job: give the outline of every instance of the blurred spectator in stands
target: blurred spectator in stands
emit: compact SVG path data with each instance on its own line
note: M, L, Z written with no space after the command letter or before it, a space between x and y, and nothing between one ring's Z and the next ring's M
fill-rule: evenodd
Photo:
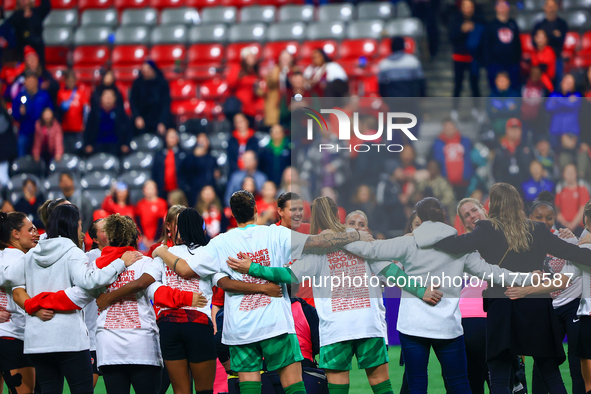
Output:
M440 0L407 0L407 1L411 8L412 16L420 19L425 27L427 35L430 59L433 59L436 55L438 51L439 39L438 19L440 4Z
M44 224L39 217L37 210L45 201L44 196L38 192L37 184L33 179L27 178L22 183L23 194L17 202L14 207L16 211L26 214L36 227L40 228L44 228Z
M529 168L530 178L522 183L521 190L524 197L524 202L529 204L536 199L539 193L543 191L554 192L555 184L551 180L544 176L544 169L541 163L534 159L530 164Z
M10 201L6 200L3 200L0 205L0 211L3 212L8 213L16 211Z
M487 103L487 112L491 123L491 127L494 131L497 138L504 135L506 122L510 119L519 117L520 113L520 106L521 100L519 100L520 94L511 88L511 84L508 72L500 71L495 79L495 85L491 93Z
M238 112L233 118L235 130L233 132L228 141L228 146L226 150L230 173L243 168L243 161L242 156L247 151L253 151L258 154L259 148L259 140L255 135L255 131L249 127L249 122L246 115Z
M508 74L510 81L510 86L513 91L519 91L520 87L520 71L521 51L520 32L517 23L509 16L510 8L509 3L505 0L496 0L495 7L496 18L488 24L483 39L483 44L488 75L491 90L495 89L495 79L499 72L504 71Z
M405 205L410 201L410 198L414 192L415 188L415 176L417 171L423 168L416 163L416 152L413 146L409 144L403 146L403 151L399 154L400 165L402 172L398 179L402 187L402 193L401 197Z
M376 196L382 223L381 231L386 235L389 230L400 230L404 228L406 220L404 212L404 207L407 202L402 200L402 185L399 179L403 178L403 171L401 167L398 167L388 176L381 180L378 184L376 191Z
M302 181L300 179L299 173L297 169L290 166L286 168L283 172L278 192L278 196L286 192L293 192L301 196L303 200L308 202L312 201L311 196L309 189L306 184Z
M16 81L18 77L22 75L25 70L25 62L13 51L8 51L3 58L3 65L0 74L0 79L2 82L2 87L0 91L5 100L12 102L13 97L12 84ZM10 26L5 23L0 26ZM19 93L16 90L14 94Z
M30 46L26 46L24 53L24 61L25 67L23 73L15 80L11 86L11 94L13 98L19 94L24 88L26 73L31 70L36 75L39 80L39 88L48 92L54 105L56 103L57 95L59 88L59 84L40 62L38 53Z
M587 70L585 74L585 79L584 88L583 94L584 92L584 97L591 98L591 65Z
M523 127L528 136L535 137L541 134L546 134L543 119L545 114L540 111L543 102L543 98L548 94L545 86L541 79L542 77L542 72L540 67L535 66L531 68L529 77L522 89L521 119L523 123Z
M404 37L397 36L392 38L391 43L391 55L381 61L378 66L379 94L383 97L424 97L426 93L425 77L420 60L414 55L405 53L404 48Z
M177 131L173 128L169 128L166 133L165 138L165 148L154 154L152 169L152 179L156 182L159 197L166 198L167 194L172 191L180 188L184 186L181 179L182 173L182 166L183 160L187 157L186 153L181 150L179 144L180 140ZM194 172L195 176L198 176L198 172Z
M310 105L310 97L306 97L305 82L302 72L298 71L294 71L289 77L289 82L290 88L288 89L280 95L280 122L283 127L290 130L292 126L292 114L293 112ZM306 118L302 116L293 121L293 124L304 123ZM298 94L302 95L302 99L299 101L292 99Z
M18 151L17 144L17 137L14 131L12 118L8 112L4 99L0 97L0 185L7 185L9 178L9 168L10 164L17 156Z
M58 92L57 103L57 115L61 122L64 134L64 145L69 152L74 152L79 149L83 141L84 121L84 117L90 109L89 97L89 93L84 85L78 85L75 74L72 70L68 70L65 74L64 83Z
M178 189L172 191L168 193L167 200L168 205L171 206L176 205L180 205L185 207L189 206L189 204L186 195L182 190Z
M452 226L455 218L456 206L456 196L450 182L442 175L440 163L436 160L430 160L427 165L427 177L424 177L418 181L416 188L415 194L411 197L411 201L417 202L426 197L435 197L440 201L447 211L449 222ZM459 198L463 198L464 194L463 194Z
M41 59L41 63L45 65L45 47L42 35L43 31L43 21L49 13L51 9L51 5L50 0L41 0L40 5L35 7L35 0L16 0L16 9L6 21L12 25L14 29L16 37L16 48L19 54L23 54L26 46L31 46L39 55Z
M357 210L361 211L365 213L368 221L374 222L376 218L377 210L377 202L376 197L371 188L366 184L360 184L357 188L355 194L351 197L350 210ZM359 180L359 182L363 182L363 180Z
M136 221L136 212L135 208L131 203L128 185L124 182L117 182L112 194L106 196L100 208L111 214L119 213L124 216L129 216Z
M73 175L68 172L62 172L59 176L59 186L63 196L55 196L58 197L63 197L71 203L77 206L80 212L82 223L82 228L89 228L93 221L93 212L94 210L92 204L89 199L85 197L80 189L76 189Z
M104 89L102 93L101 100L99 105L93 105L87 120L86 129L84 133L84 147L85 153L89 155L95 153L108 153L117 156L128 153L131 136L129 120L122 108L116 104L116 95L113 89Z
M560 147L560 137L562 134L569 133L576 135L578 137L580 133L579 114L582 103L581 94L576 91L575 80L573 74L565 74L561 80L560 88L550 94L546 101L545 107L551 117L549 130L550 134L550 142L554 148Z
M521 185L528 177L529 165L534 159L533 151L522 138L522 125L518 118L512 118L507 121L505 135L500 142L500 146L495 153L493 165L493 175L495 182L504 182L513 185L517 190L521 190Z
M267 176L265 174L258 170L258 161L255 151L247 150L243 156L243 168L230 174L227 184L225 196L224 201L225 199L226 206L229 206L230 198L235 191L240 190L243 180L247 177L253 178L255 185L255 190L260 191L267 180Z
M303 76L305 81L304 84L306 90L313 94L321 97L325 97L325 91L328 85L337 80L348 82L348 77L345 71L340 64L331 60L323 49L318 48L313 50L311 57L311 63L304 71Z
M270 133L271 139L267 145L259 151L259 166L262 172L266 174L269 180L273 181L278 186L281 182L281 177L284 170L291 164L291 152L289 139L286 137L282 125L276 124L271 128Z
M450 119L445 119L442 124L443 128L441 133L434 143L431 149L431 158L437 161L441 169L441 173L449 182L453 187L456 198L460 199L465 196L467 187L474 173L474 170L471 158L472 144L468 138L461 135L454 122Z
M260 198L256 200L256 203L258 215L258 219L257 224L262 225L269 225L277 222L278 218L277 213L277 204L276 200L277 196L277 188L274 182L270 181L266 181L261 189Z
M105 89L110 89L114 91L116 98L116 105L122 109L120 110L124 110L124 100L121 92L116 85L113 71L109 69L101 71L101 81L99 85L97 85L92 94L91 99L91 106L100 105L102 94Z
M35 124L35 131L32 151L32 155L35 161L43 159L48 166L52 159L54 159L59 162L62 158L64 153L64 140L61 126L57 120L56 120L52 109L48 107L43 110L41 117Z
M560 168L564 168L568 164L576 164L579 179L587 179L591 174L591 160L587 152L579 146L579 141L578 136L571 133L566 133L561 136L561 144L558 161Z
M570 229L576 235L580 235L583 225L583 212L585 204L589 201L590 197L588 189L586 185L583 181L579 181L577 177L577 170L574 164L570 164L564 167L562 175L562 181L558 186L555 200L555 204L559 211L557 217L557 221L564 226Z
M250 127L254 127L255 116L257 115L257 108L260 98L264 92L259 73L259 67L258 50L254 47L247 46L243 48L240 53L240 63L231 65L228 70L227 79L228 88L231 95L224 104L224 113L227 119L233 119L237 113L243 113L247 119Z
M35 125L45 108L54 108L49 94L45 91L39 89L39 81L36 75L30 70L25 73L24 89L13 101L12 107L14 119L20 122L20 126L18 140L18 150L19 156L24 156L31 153L35 131Z
M279 56L278 62L266 76L266 86L264 94L265 102L265 110L264 125L270 127L280 122L280 107L281 97L290 87L290 77L293 71L299 69L294 65L293 56L286 50L282 50Z
M158 197L158 189L156 183L152 180L147 180L143 186L143 197L136 205L137 224L141 231L142 235L142 242L147 251L155 241L162 227L163 221L168 211L168 206L167 201L162 198Z
M349 172L349 156L348 151L342 151L337 152L333 149L320 149L320 145L325 144L329 144L333 146L338 146L340 142L336 135L332 133L328 128L324 127L319 132L315 134L314 139L311 143L303 161L300 166L300 178L310 186L312 195L317 195L320 189L327 187L337 188L343 185L347 179Z
M363 179L366 184L375 185L379 182L379 177L383 170L385 165L384 161L379 159L391 153L384 150L376 153L378 154L357 152L353 149L350 153L353 179ZM362 140L355 134L351 136L350 145L354 146L358 144L379 144L387 139L383 134L376 138L378 126L378 121L374 115L360 115L358 124L359 134L368 136L366 140ZM394 133L392 141L388 141L389 144L401 144L403 140L400 133ZM358 103L360 98L351 97Z
M454 89L453 94L455 98L453 104L452 119L457 120L457 114L465 72L469 72L469 79L472 97L480 97L479 78L482 61L482 48L481 44L486 22L480 12L476 12L476 8L473 0L462 0L460 3L460 9L452 18L449 27L449 39L453 46L453 53L452 58L454 65ZM472 109L473 115L478 115L476 107Z
M339 201L339 195L335 189L331 187L323 187L320 191L320 196L323 197L328 197L330 198L337 204L338 208L338 214L340 222L344 224L346 219L347 212L346 211L342 206Z
M224 214L222 216L222 205L213 187L211 186L204 186L199 195L196 206L196 210L200 213L204 220L206 227L207 235L212 238L225 231L227 226Z
M535 159L540 162L543 168L543 176L549 179L555 183L557 182L560 175L559 166L558 168L557 162L554 151L552 149L547 137L543 135L537 138L537 140L534 151Z
M556 76L556 56L553 49L548 44L548 37L544 29L539 29L535 32L534 41L536 50L532 54L531 61L532 67L539 67L542 72L541 80L547 90L551 92L554 91L554 87L553 83ZM553 0L548 1L553 2Z
M562 52L568 27L567 23L561 18L557 14L559 6L557 0L546 0L544 6L545 18L534 25L532 32L532 37L534 40L534 45L536 45L535 36L538 30L542 30L545 32L548 39L548 45L553 49L555 56L555 64L556 78L560 80L563 71Z
M193 206L202 188L208 185L215 188L216 181L221 175L217 165L217 161L211 154L210 141L206 133L200 133L197 137L197 143L192 154L187 154L182 163L181 173L182 173L181 179L184 179L188 192L189 205Z
M133 123L135 131L135 135L147 133L157 133L163 136L167 129L172 126L171 121L171 111L170 113L171 99L169 85L162 72L153 61L149 60L142 64L139 75L132 85L129 96L129 100Z

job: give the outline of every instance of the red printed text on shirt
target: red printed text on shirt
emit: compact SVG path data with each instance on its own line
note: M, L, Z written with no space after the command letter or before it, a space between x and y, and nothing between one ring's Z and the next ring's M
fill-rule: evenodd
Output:
M267 306L271 303L271 298L264 294L259 293L257 294L250 294L244 295L241 301L239 311L248 311ZM248 257L253 261L251 262L265 266L270 266L270 258L268 249L263 249L253 253L247 253ZM242 280L247 283L260 284L265 284L269 281L244 274Z
M371 308L369 289L366 284L367 272L366 265L364 260L352 254L340 250L327 254L328 263L331 275L341 278L341 285L333 289L332 294L332 312L338 312L358 309Z
M108 307L105 323L105 329L130 329L141 328L137 298L135 294L121 298L118 301ZM131 281L135 280L135 272L127 270L120 274L118 279L108 287L108 292L115 291Z

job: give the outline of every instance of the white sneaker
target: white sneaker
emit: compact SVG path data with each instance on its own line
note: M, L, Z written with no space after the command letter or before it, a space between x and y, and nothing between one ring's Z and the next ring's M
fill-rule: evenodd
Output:
M458 122L459 117L458 112L458 111L454 109L454 110L451 111L450 114L451 119L455 122Z

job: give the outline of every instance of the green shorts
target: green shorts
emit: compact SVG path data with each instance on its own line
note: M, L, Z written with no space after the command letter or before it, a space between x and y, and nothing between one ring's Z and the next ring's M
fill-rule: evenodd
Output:
M229 346L231 365L232 370L238 372L254 372L263 370L263 358L267 365L267 370L273 371L303 360L303 359L296 334L283 334L278 336L257 342L243 345L233 345Z
M365 369L375 367L383 364L388 363L389 359L384 338L377 338L368 338L358 339L335 343L320 347L319 367L323 369L342 371L352 370L352 360L354 354L356 356L359 369Z

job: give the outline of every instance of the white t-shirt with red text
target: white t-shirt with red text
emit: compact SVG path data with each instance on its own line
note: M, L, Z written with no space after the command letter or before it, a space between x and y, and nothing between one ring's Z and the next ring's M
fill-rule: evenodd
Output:
M98 305L92 300L86 304L83 309L84 316L84 320L88 331L90 342L90 351L96 351L96 333L97 325L98 309ZM89 260L89 266L92 267L96 259L101 256L101 251L98 249L93 249L86 253ZM85 292L81 288L80 291Z
M208 245L195 251L195 255L187 260L192 269L201 276L200 271L207 267L211 271L220 272L214 276L214 286L219 279L227 276L232 279L252 283L265 284L267 281L234 271L228 267L226 261L229 256L238 256L239 252L247 253L253 262L272 267L283 267L292 260L299 258L309 235L294 232L284 227L249 225L243 228L235 228L211 240ZM241 345L257 342L287 333L295 334L291 305L286 286L283 284L283 298L273 298L263 294L242 294L225 292L224 330L222 336L222 342L227 345Z
M322 254L305 254L291 265L291 270L299 280L311 278L315 304L320 322L320 347L350 340L381 337L386 339L387 334L381 284L377 274L392 262L381 262L370 265L364 259L342 250L333 250L328 253Z
M211 320L211 302L213 294L211 282L213 278L212 275L202 277L198 275L189 279L184 279L176 274L173 270L166 266L161 258L157 257L152 264L146 267L144 272L152 276L156 282L160 282L164 285L183 291L196 292L201 292L207 299L207 305L200 308L188 306L179 308L190 311L197 311L203 313ZM193 257L198 249L191 250L185 245L179 245L168 248L168 251L178 257L187 260ZM162 312L170 310L170 308L164 307L160 307L159 312L159 317Z
M18 339L24 341L26 312L14 302L12 294L12 288L8 287L0 287L0 310L9 312L11 315L10 319L6 322L0 324L0 337L6 337ZM17 263L25 254L21 250L13 248L6 248L0 251L0 266L3 266Z
M148 297L148 291L146 290L125 297L98 314L96 338L98 366L109 365L146 365L163 366L159 340L159 334L154 310ZM113 291L131 282L140 278L150 265L155 264L151 258L143 257L121 273L116 281L107 287L107 292Z

